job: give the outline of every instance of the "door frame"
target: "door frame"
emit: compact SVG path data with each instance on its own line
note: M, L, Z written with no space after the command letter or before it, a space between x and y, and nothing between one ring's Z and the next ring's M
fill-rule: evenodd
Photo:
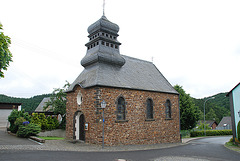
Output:
M84 130L85 124L85 118L84 114L80 111L76 111L74 115L73 122L73 138L74 140L78 140L85 141L85 128Z

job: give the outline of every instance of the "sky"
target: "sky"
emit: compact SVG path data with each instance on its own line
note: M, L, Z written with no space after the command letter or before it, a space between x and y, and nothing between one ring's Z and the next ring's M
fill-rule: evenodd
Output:
M160 71L173 86L177 84L182 86L184 90L194 98L202 98L229 91L240 82L240 76L239 72L240 66L240 0L204 0L105 0L105 16L112 22L118 24L120 28L118 41L122 43L120 50L121 54L153 62ZM3 32L11 38L12 42L10 49L13 55L13 61L5 72L5 77L0 79L0 94L4 94L8 96L28 98L37 95L51 93L54 88L60 88L64 86L66 79L71 84L84 69L80 64L81 59L85 56L87 49L84 45L89 41L87 29L90 25L100 19L103 13L103 0L4 0L0 0L1 7L0 12L0 21L3 26Z

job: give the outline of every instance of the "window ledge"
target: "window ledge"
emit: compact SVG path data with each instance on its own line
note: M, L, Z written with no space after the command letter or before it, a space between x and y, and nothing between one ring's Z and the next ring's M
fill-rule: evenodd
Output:
M174 120L171 118L165 118L165 120Z
M121 123L128 122L128 120L115 120L115 123Z
M145 119L145 121L155 121L155 119Z

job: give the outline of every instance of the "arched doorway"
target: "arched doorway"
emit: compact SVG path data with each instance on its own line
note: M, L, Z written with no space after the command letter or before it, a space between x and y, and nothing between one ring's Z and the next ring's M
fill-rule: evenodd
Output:
M77 111L75 114L74 121L74 139L78 140L85 141L85 119L84 115L81 111Z
M85 119L83 114L80 115L79 124L79 129L80 133L79 136L79 140L85 141Z

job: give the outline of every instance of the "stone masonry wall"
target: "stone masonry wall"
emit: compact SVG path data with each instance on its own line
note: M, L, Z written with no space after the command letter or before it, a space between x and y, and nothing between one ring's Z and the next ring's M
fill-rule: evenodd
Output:
M102 124L101 120L102 116L101 109L96 109L100 106L100 102L104 99L108 103L104 112L105 116L105 129L104 127L105 141L105 145L117 145L140 144L170 143L175 142L180 142L180 135L179 108L178 95L174 94L144 91L118 88L98 87L94 87L87 89L83 89L76 85L75 91L67 94L67 116L66 137L69 139L73 139L73 117L76 111L80 111L84 114L86 122L89 126L89 128L85 135L86 142L94 144L102 144ZM126 118L127 121L121 122L116 122L116 115L117 99L121 96L125 98L127 111ZM146 102L148 98L152 99L154 104L153 109L154 115L153 113L154 120L146 121ZM171 102L171 119L166 119L165 108L165 103L168 98ZM78 107L77 102L77 95L80 90L83 98L82 104Z

